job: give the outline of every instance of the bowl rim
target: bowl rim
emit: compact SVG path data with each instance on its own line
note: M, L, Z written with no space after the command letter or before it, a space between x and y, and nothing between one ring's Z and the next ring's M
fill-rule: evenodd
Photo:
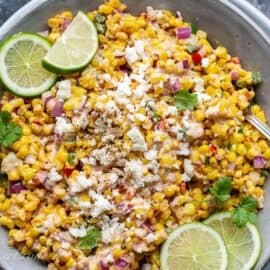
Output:
M270 46L270 19L253 5L246 0L214 0L219 2L239 16L247 22L254 30L256 32L263 38L264 42ZM10 30L16 26L23 18L27 16L50 0L31 0L20 8L7 19L0 28L0 44L7 36ZM263 259L260 265L262 270L270 261L270 254L269 257ZM0 268L5 266L0 262Z
M250 3L246 0L239 1L231 0L217 0L220 2L225 6L226 6L237 14L241 16L251 27L263 37L264 41L270 45L270 22L269 18ZM13 27L24 17L25 17L40 6L49 1L50 0L32 0L26 4L15 12L0 28L0 41L5 37L12 27Z

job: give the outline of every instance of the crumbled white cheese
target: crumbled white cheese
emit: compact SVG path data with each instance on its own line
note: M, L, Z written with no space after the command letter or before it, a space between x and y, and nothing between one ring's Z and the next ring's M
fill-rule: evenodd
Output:
M218 105L210 107L206 110L205 114L207 118L210 117L215 117L219 115L219 103Z
M187 175L189 174L184 173L183 175L182 173L182 181L187 182L191 181L191 176Z
M203 92L205 91L204 84L204 80L198 77L195 77L193 80L193 81L195 84L194 90L197 92Z
M192 122L186 121L185 120L184 125L187 130L187 135L188 135L194 138L199 138L203 136L204 132L203 126L202 123L196 122Z
M113 185L117 182L118 178L118 175L114 173L109 173L108 178L111 184L112 185Z
M146 159L151 161L156 159L157 157L157 150L151 149L153 150L149 150L149 151L144 153L145 160Z
M125 230L125 227L123 223L119 223L118 217L108 221L102 226L102 239L103 243L108 244L112 242L117 237Z
M58 82L56 86L58 90L56 94L56 97L62 100L65 100L71 97L71 81L69 80L64 80L59 82Z
M32 154L28 154L30 155L26 156L25 161L24 159L25 163L30 164L34 164L35 163L37 158L36 157L36 156Z
M115 98L118 103L121 104L128 104L129 102L128 98L131 94L130 83L130 78L126 75L122 81L118 83L116 91L114 93Z
M209 65L209 59L207 58L203 58L201 64L203 68L207 68Z
M184 170L187 175L192 176L193 176L194 172L194 167L191 161L192 160L186 159L184 159Z
M201 103L205 101L209 101L213 98L212 97L204 93L197 92L199 93L197 93L198 103Z
M87 201L79 201L79 207L83 209L90 209L91 207L91 203Z
M55 133L60 134L58 135L63 135L65 133L69 133L74 131L74 127L73 126L68 120L68 119L61 117L57 117L56 120L55 129Z
M95 203L93 204L91 214L94 218L99 216L101 214L106 211L109 211L113 209L113 205L102 195L95 192L91 190L89 193L90 197L94 200L95 200Z
M56 171L55 167L53 167L48 174L48 178L51 183L60 182L58 181L62 180L63 177Z
M135 119L140 120L138 121L142 122L146 120L146 116L143 114L139 113L135 113L134 117L135 115Z
M189 144L188 142L183 142L185 143L180 143L179 148L180 148L178 152L177 153L178 155L185 156L189 156L190 153Z
M54 214L49 214L43 223L42 226L41 226L38 228L40 232L47 232L49 229L54 228L60 225L62 221L60 217L58 215Z
M17 167L22 165L23 164L22 160L18 159L14 152L9 152L3 159L1 165L1 172L4 173L8 173L13 170Z
M126 162L124 170L127 174L132 176L136 179L141 179L143 176L144 168L142 162L139 160L131 160Z
M145 238L148 243L152 243L153 242L156 240L157 240L157 238L155 234L153 233L149 233L151 234L148 234Z
M78 116L73 117L72 121L73 125L77 127L78 128L85 129L88 125L89 121L88 120L88 112L83 112Z
M173 106L168 106L166 113L166 116L171 115L177 115L178 114L178 110L177 107Z
M105 109L108 113L112 114L116 112L118 109L118 108L115 103L115 102L111 100L105 104Z
M77 228L73 227L69 228L69 230L70 234L76 238L81 238L87 235L87 231L85 227L82 226Z
M108 135L103 136L101 140L104 144L105 143L112 142L115 138L116 137L112 134L108 134Z
M92 184L90 179L87 178L84 172L80 172L78 176L76 178L76 182L72 183L71 188L71 192L74 193L80 192L84 190L89 188Z
M147 146L144 137L141 133L137 127L134 127L128 131L127 134L127 135L131 140L133 144L133 150L136 151L144 152L147 151Z
M128 64L132 65L134 63L139 60L139 56L138 55L135 47L127 47L125 51L125 57L128 63Z
M144 58L145 56L145 42L142 40L136 40L134 44L134 46L136 50L137 55L141 57L139 58Z
M129 103L125 105L126 108L129 112L133 113L131 112L135 112L135 108L134 105L133 105Z
M93 154L91 154L93 158L99 161L101 165L105 165L106 166L110 164L112 162L113 158L111 154L108 150L108 147L104 147L100 149L96 149L91 153Z
M144 95L144 93L148 91L148 86L144 84L139 84L134 91L135 96L138 98L142 98Z

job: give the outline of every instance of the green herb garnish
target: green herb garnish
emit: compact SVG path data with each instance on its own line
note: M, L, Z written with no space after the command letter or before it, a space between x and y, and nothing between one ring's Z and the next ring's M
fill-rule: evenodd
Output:
M71 152L73 153L68 153L68 162L70 165L74 165L75 160L76 156L75 153Z
M186 51L190 53L190 54L194 53L197 49L197 46L193 44L191 44L186 47Z
M104 34L106 31L106 26L105 24L106 20L106 16L102 15L101 13L97 13L95 17L95 21L94 22L98 33Z
M76 200L77 201L75 196L71 196L68 201L71 206L72 204L72 206L76 204Z
M258 206L258 201L256 198L252 197L244 197L241 204L234 210L232 212L232 218L234 223L239 227L243 227L249 222L255 224L257 223L257 217L255 213L254 212Z
M231 177L225 176L224 177L220 177L218 181L214 184L212 188L210 188L210 191L218 201L223 202L227 201L230 197L230 195L232 188L232 181Z
M101 239L101 231L96 228L91 228L93 229L88 230L87 234L85 237L81 238L77 246L79 249L84 250L90 250L95 247L97 246Z
M9 112L5 111L1 112L0 113L0 145L6 147L10 146L11 145L16 141L21 138L22 134L22 128L16 124L10 121L11 117L11 115Z
M190 23L191 31L194 35L195 34L198 32L198 26L196 22L193 21Z
M189 90L183 89L179 91L174 95L175 106L180 110L193 110L196 105L197 105L198 101L197 94L193 94L188 91Z
M266 170L261 170L260 172L260 176L265 177L269 176L268 175L268 171Z
M252 75L252 84L254 85L258 85L262 83L263 82L263 78L260 72L253 72Z

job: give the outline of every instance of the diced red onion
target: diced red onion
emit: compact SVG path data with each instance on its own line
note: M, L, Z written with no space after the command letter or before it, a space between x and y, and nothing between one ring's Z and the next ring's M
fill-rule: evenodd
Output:
M231 74L231 80L233 81L237 81L238 79L238 72L236 71L232 71Z
M176 31L176 37L179 39L185 39L190 38L191 34L191 30L190 27L184 27L180 28L177 28Z
M229 163L227 167L228 170L234 170L235 168L235 164L233 163Z
M149 220L148 219L144 221L142 225L148 229L149 231L154 232L154 229Z
M52 98L48 98L47 102L46 103L46 108L49 112L53 111L54 108L56 103L56 99L54 97Z
M8 189L8 193L11 194L15 193L19 193L24 190L26 189L26 188L21 181L17 181L15 182L9 182Z
M122 258L120 258L115 261L115 265L119 267L120 268L125 268L129 266L129 262L128 262Z
M61 26L61 31L62 33L67 29L71 22L71 20L65 18Z
M183 67L184 69L188 69L189 68L189 64L188 60L184 60L182 61Z
M172 82L171 87L171 88L174 92L180 90L181 86L181 82L180 82L179 78L177 78Z
M49 92L44 92L41 97L42 102L44 105L45 107L47 105L48 101L52 98L54 97L52 96L51 92L47 91Z
M51 117L58 117L62 115L63 113L63 105L62 101L58 100L57 100L54 107L51 115L53 116Z
M106 265L108 264L106 264L102 261L100 261L100 266L101 270L109 270L109 267Z
M262 156L256 156L253 161L253 164L254 168L261 169L265 167L266 163L267 163L265 158Z

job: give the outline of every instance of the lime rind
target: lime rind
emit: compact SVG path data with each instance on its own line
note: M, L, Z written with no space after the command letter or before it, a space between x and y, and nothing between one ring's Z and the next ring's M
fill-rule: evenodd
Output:
M54 44L52 48L44 58L42 63L45 68L50 71L57 74L69 74L81 71L87 67L95 55L98 49L99 45L98 38L98 34L95 26L88 16L81 11L79 11L77 15L67 29L62 35L58 41ZM81 31L83 34L79 35Z
M236 227L236 224L234 229L240 230L244 230L248 229L250 232L254 245L253 252L251 256L247 256L246 260L245 261L245 265L241 266L241 270L249 270L254 269L260 257L260 256L262 249L262 243L261 236L258 229L256 225L249 223L247 223L246 227L240 229L240 228ZM231 219L231 213L229 212L219 212L221 213L214 214L204 221L204 223L210 226L212 222L219 221L220 223L225 219ZM229 262L230 260L230 248L226 242L224 235L226 233L223 229L220 233L226 245L227 249L229 253ZM216 229L215 226L211 225L213 229ZM228 270L235 270L237 269L232 269L228 268Z
M2 42L0 49L0 80L7 90L18 96L25 97L32 97L41 95L44 92L49 89L55 84L57 77L55 74L50 73L44 69L43 69L41 61L43 60L40 57L40 63L36 61L35 65L38 66L39 72L43 72L45 77L47 77L42 84L36 87L31 87L30 85L26 87L22 87L17 84L13 81L12 81L8 72L8 68L10 68L6 63L6 57L10 50L19 42L32 42L36 45L38 45L42 48L48 51L51 47L51 43L45 38L37 34L33 33L22 32L17 34L13 35ZM17 59L17 60L22 62L22 59ZM13 61L17 61L14 58ZM19 69L18 73L21 73ZM19 76L23 74L18 74Z
M161 270L172 270L168 265L169 248L170 246L176 238L183 233L189 230L198 230L203 235L208 233L214 239L215 239L219 246L220 254L222 255L219 264L219 268L215 268L216 269L222 270L226 270L228 265L228 259L227 250L224 242L221 236L214 230L211 227L199 222L193 222L195 223L186 224L179 227L170 233L169 237L168 238L163 245L161 249L160 261L161 263ZM182 265L177 265L173 270L183 269L184 269ZM209 248L205 242L202 247L204 251ZM194 244L198 243L198 238L194 239ZM194 259L191 257L190 255L190 259ZM191 270L194 268L188 268ZM209 250L206 251L209 252ZM198 249L198 244L197 247ZM217 250L213 251L214 252Z

